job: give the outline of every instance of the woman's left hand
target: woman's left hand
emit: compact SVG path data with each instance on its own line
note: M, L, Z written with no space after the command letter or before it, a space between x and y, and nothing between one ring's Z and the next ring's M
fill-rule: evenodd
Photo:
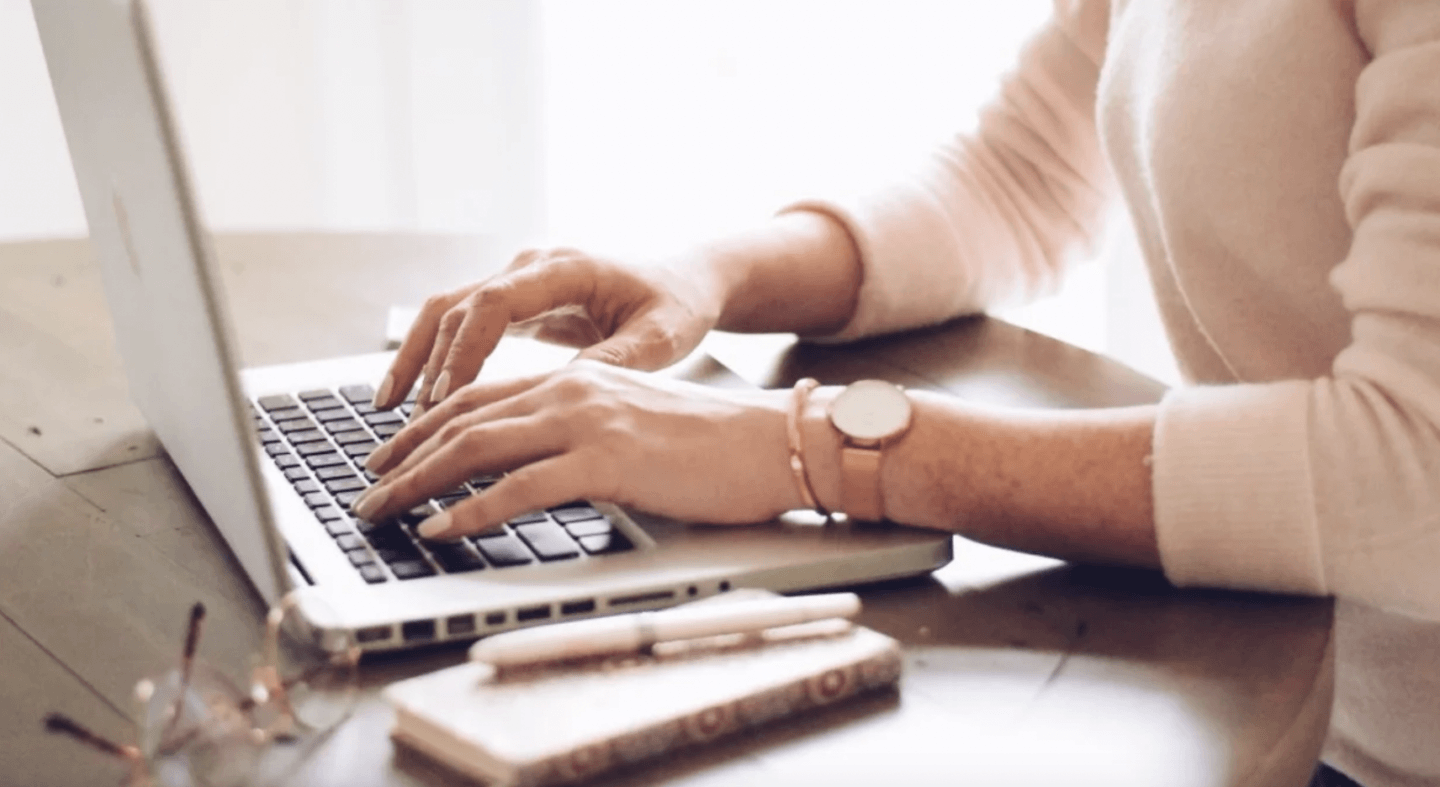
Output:
M495 528L517 515L581 498L610 501L669 517L697 522L734 523L765 521L801 505L789 471L786 423L789 392L718 390L589 361L576 361L555 372L537 377L471 383L417 418L371 455L366 467L383 477L353 506L357 515L376 522L455 488L472 477L507 473L498 483L421 523L420 535L430 538L454 538Z

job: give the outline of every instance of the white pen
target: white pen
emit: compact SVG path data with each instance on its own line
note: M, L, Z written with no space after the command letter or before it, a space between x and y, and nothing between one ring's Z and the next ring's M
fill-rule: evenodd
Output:
M639 651L657 643L728 634L744 633L832 618L851 618L860 611L860 600L854 593L834 593L806 596L769 598L698 605L576 621L503 633L478 641L469 651L470 659L501 667L570 659L589 656Z

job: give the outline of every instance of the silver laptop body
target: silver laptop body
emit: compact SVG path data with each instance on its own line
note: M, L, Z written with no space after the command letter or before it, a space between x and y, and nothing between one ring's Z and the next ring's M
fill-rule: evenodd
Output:
M578 543L567 559L539 559L509 567L484 559L468 570L447 573L429 544L412 544L431 573L402 580L370 542L344 549L334 532L369 525L346 518L321 522L318 508L295 490L256 429L276 430L268 410L252 400L374 381L382 376L391 357L384 353L241 371L208 236L198 217L187 168L168 103L145 7L136 0L32 0L36 18L133 398L265 601L295 591L302 614L316 630L352 630L367 651L469 639L518 626L664 606L742 586L787 591L846 585L925 573L950 561L950 536L911 528L773 523L747 527L691 526L595 503L587 525L559 523ZM554 366L556 349L512 339L500 344L509 368L530 363ZM591 552L578 533L606 527L623 550ZM363 557L379 568L365 576L354 563Z

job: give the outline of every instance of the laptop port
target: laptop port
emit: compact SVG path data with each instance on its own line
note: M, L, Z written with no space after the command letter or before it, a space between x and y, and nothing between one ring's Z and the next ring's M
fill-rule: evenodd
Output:
M435 638L436 630L435 620L421 620L409 621L402 624L402 634L404 641L409 642L432 640Z
M466 614L448 617L446 620L446 631L449 636L459 636L471 634L476 631L476 623L474 614Z
M572 615L592 612L597 608L594 599L586 599L586 600L566 602L561 605L561 615Z
M359 629L356 633L356 638L359 643L367 643L383 641L391 638L393 632L391 626L375 626Z
M485 618L486 625L493 626L500 625L506 622L507 617L507 613L503 612L496 612L492 613L488 613Z
M611 598L608 603L612 607L668 600L673 599L676 595L674 591L666 590L627 596L615 597Z
M516 621L528 621L532 620L545 619L551 617L551 608L547 605L519 609L516 613Z

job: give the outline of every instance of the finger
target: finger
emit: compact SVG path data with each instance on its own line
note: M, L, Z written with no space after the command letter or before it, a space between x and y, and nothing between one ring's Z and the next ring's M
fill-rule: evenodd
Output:
M433 396L437 383L444 387L446 394L453 383L448 377L442 380L440 375L444 360L455 337L469 312L475 293L471 294L454 305L441 317L424 366L417 398L417 402L433 406L438 400Z
M421 308L415 320L412 324L374 398L373 405L378 409L389 409L399 404L410 390L419 374L433 344L442 318L451 307L465 297L467 291L462 289L430 297Z
M608 475L603 459L593 453L580 451L560 454L525 465L513 471L483 492L429 518L421 523L417 531L422 537L434 539L453 539L490 530L522 513L539 510L577 498L609 498L605 492Z
M473 412L483 417L487 415L493 418L504 417L506 411L496 410L486 414L483 409L495 403L508 401L541 383L549 375L533 375L528 377L505 380L485 385L472 385L463 390L463 394L452 397L429 411L416 408L409 423L369 455L365 463L366 469L377 474L386 474L404 462L413 452L447 424L462 416Z
M563 450L563 436L534 415L472 424L412 466L385 479L354 504L354 510L360 517L372 521L379 521L404 511L429 499L442 496L460 487L468 478L498 473L509 468L543 459Z
M594 266L584 257L568 257L526 266L486 283L453 308L443 319L426 371L427 379L435 381L430 391L422 391L422 401L442 401L451 391L476 378L485 359L492 353L509 326L566 306L585 304L594 293L596 271Z

